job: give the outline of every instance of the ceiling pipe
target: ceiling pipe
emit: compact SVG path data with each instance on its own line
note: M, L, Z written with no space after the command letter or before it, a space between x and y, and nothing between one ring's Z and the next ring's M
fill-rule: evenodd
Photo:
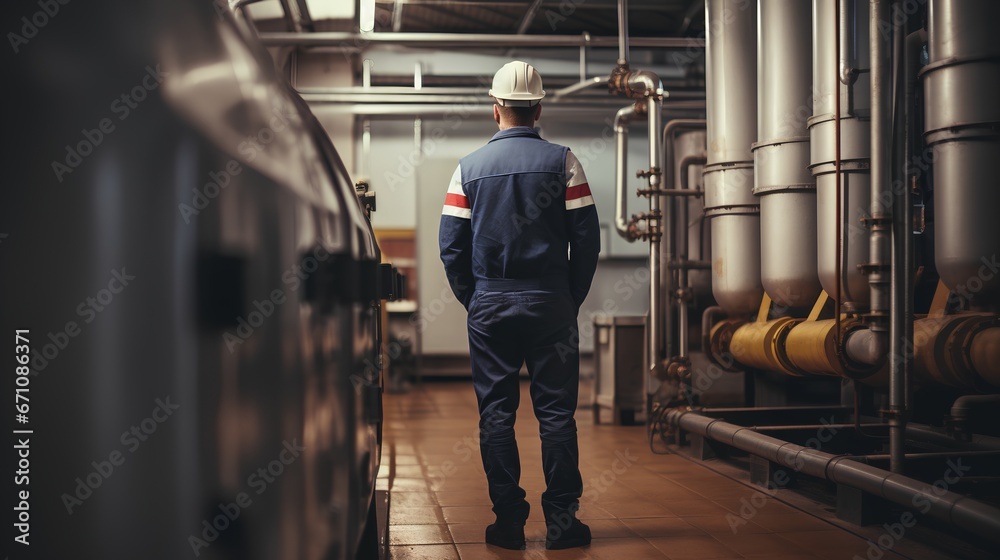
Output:
M621 47L619 37L588 37L569 35L524 35L502 34L448 33L401 33L379 32L368 33L336 32L293 33L281 32L260 33L260 40L265 46L336 47L362 50L370 46L383 45L429 48L464 47L504 48L513 47L556 48L574 48L582 46L601 48ZM704 48L704 40L695 38L667 37L639 37L630 39L630 46L663 49Z
M316 111L325 115L332 114L344 114L382 117L386 119L403 118L411 118L418 115L433 118L467 119L471 114L488 115L492 110L492 104L482 103L468 103L444 104L422 103L340 103L330 102L314 96L302 96ZM598 105L587 103L561 103L547 106L546 114L558 114L572 116L586 113L598 117L607 116L608 106ZM683 102L670 103L670 111L682 116L688 115L693 116L704 113L705 107L703 102Z
M848 456L834 455L774 438L748 428L705 416L693 410L677 408L669 411L665 420L667 424L736 448L807 475L855 488L907 508L919 507L921 512L978 535L992 542L1000 542L1000 509L959 494L934 487L930 484L855 461Z
M618 66L628 67L629 63L629 55L628 51L629 47L628 24L628 0L618 0L617 8L618 12L618 44L619 54L617 62Z
M596 85L607 84L610 78L606 76L604 77L596 77L583 80L577 83L555 91L552 96L553 99L557 99L561 97L585 90Z
M685 12L683 18L682 22L677 31L677 35L683 35L689 30L695 18L704 19L705 0L693 0L691 4Z

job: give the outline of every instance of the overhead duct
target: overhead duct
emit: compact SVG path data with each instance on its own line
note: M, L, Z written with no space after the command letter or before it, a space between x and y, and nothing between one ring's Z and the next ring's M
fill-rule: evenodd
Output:
M760 271L760 239L759 202L753 194L753 158L751 147L756 138L756 4L738 0L709 0L706 4L707 161L703 175L705 194L705 215L710 218L712 245L713 293L720 307L732 315L749 315L758 308L763 294Z
M760 199L761 249L761 278L764 289L774 303L785 308L809 310L821 291L817 270L816 246L816 184L809 170L809 141L807 121L812 112L811 5L800 0L760 0L758 4L759 31L757 57L758 142L753 147L755 180L753 192Z
M995 23L1000 20L1000 3L993 0L932 0L929 6L928 45L930 63L921 72L925 87L926 141L933 151L935 219L935 262L940 277L951 290L958 292L963 299L995 305L1000 301L1000 275L995 264L1000 255L1000 220L996 217L1000 204L1000 189L996 185L995 168L1000 148L1000 105L996 101L1000 95L1000 41L996 39Z

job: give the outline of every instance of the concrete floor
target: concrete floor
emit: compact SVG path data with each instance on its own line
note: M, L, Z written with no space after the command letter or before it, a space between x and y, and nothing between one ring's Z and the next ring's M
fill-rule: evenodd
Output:
M545 529L539 499L544 488L536 421L531 411L526 382L522 383L522 398L517 433L522 465L522 482L532 508L526 529L527 551L510 551L484 544L484 528L494 520L478 449L476 402L470 381L439 383L427 382L404 394L386 394L383 463L378 484L391 492L390 523L391 558L398 560L507 559L560 559L715 558L824 559L837 560L869 557L869 542L828 522L800 511L676 455L654 455L646 444L644 427L594 426L588 405L577 412L584 490L579 517L591 526L595 540L589 547L562 551L544 550ZM880 560L904 558L891 552L878 550Z

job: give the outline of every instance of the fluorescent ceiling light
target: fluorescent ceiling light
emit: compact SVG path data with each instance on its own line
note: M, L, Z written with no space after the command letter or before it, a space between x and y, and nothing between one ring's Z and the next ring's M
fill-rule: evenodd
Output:
M354 0L306 0L307 7L313 20L338 19L347 19L352 20L355 16L355 4ZM366 0L362 0L363 5Z

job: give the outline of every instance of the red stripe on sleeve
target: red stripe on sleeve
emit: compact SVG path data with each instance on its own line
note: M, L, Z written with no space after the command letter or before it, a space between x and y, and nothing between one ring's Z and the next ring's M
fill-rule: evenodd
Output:
M573 200L593 195L592 194L588 183L584 183L566 188L566 200Z
M451 193L446 194L445 205L454 206L456 207L469 209L470 205L469 201L467 197L459 194Z

